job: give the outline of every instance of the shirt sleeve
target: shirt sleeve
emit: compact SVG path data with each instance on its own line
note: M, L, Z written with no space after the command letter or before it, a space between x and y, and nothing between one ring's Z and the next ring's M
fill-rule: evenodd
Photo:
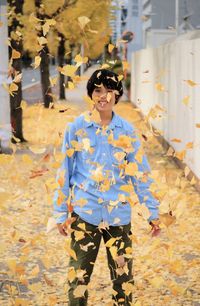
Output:
M147 158L143 151L141 143L134 129L131 134L131 138L133 139L132 146L133 144L133 152L129 153L128 156L128 162L131 162L137 165L137 171L136 175L130 176L135 191L141 204L144 203L149 210L151 214L152 215L148 218L148 222L149 222L154 219L158 219L158 209L159 203L157 199L153 196L150 190L151 184L156 182L150 177L151 171Z
M72 140L76 140L75 132L76 130L74 125L70 124L66 130L64 136L64 138L62 146L62 150L61 150L64 155L64 158L60 168L58 169L56 180L59 186L56 190L54 194L53 203L53 214L56 220L56 223L63 223L67 219L68 213L68 200L70 201L71 196L70 193L70 180L73 172L74 160L74 154L67 154L67 149L72 149L72 145L71 142Z

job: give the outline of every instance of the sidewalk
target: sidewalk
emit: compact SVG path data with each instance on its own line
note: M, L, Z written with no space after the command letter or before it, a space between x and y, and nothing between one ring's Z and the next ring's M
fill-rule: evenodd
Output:
M0 274L1 289L0 304L4 306L19 305L58 306L67 306L67 279L69 251L69 238L65 239L55 230L46 235L46 228L47 220L52 214L56 172L62 159L59 148L67 122L71 121L82 112L82 96L85 92L86 79L78 85L77 89L66 92L68 102L56 103L54 109L44 109L41 104L31 105L24 109L24 128L25 136L29 141L26 150L12 156L0 155L0 175L1 225L0 229L1 243ZM174 305L199 306L200 282L199 284L200 262L199 248L200 244L200 206L200 195L187 180L184 174L166 154L165 150L151 134L136 110L130 103L121 101L115 106L115 111L131 123L135 125L140 134L145 135L144 147L152 168L152 173L158 185L163 197L161 212L163 214L171 209L173 213L173 218L163 218L162 231L159 237L152 238L150 234L150 228L147 222L133 206L132 233L135 285L133 289L134 303L139 306L170 306ZM88 306L108 306L112 305L111 299L112 289L107 263L105 247L102 243L89 287L89 301ZM91 74L93 70L87 70L85 77ZM64 113L59 111L65 109ZM49 147L53 148L50 152Z

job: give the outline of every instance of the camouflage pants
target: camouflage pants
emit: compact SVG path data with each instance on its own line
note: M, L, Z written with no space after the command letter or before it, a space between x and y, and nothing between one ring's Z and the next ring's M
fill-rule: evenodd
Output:
M72 231L71 236L71 248L75 253L77 258L70 257L69 266L69 273L72 272L74 277L68 279L69 285L69 289L68 293L69 299L69 306L83 306L87 305L88 293L86 289L83 295L77 294L76 288L80 285L87 285L90 280L94 265L99 249L102 236L106 245L107 242L106 249L109 268L114 291L112 297L113 301L113 305L122 305L126 306L131 305L132 297L131 290L134 284L132 272L132 242L129 236L131 233L131 224L120 226L111 226L107 229L99 229L98 227L88 223L81 219L78 215L73 212L72 215L75 219L71 226Z

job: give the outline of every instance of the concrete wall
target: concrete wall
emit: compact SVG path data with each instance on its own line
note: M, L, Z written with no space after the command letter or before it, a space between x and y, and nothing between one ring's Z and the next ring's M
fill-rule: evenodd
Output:
M132 62L131 70L132 74L131 89L131 101L137 105L142 111L144 115L148 114L149 110L157 104L164 108L166 112L161 112L162 117L155 119L151 119L152 125L161 131L165 140L177 151L181 151L185 149L187 143L194 142L194 149L186 149L186 156L184 161L199 179L200 177L200 129L195 126L200 120L200 39L193 40L186 40L178 41L163 45L157 48L144 49L132 54ZM194 81L198 85L190 86L186 80ZM181 140L180 144L171 140L176 137ZM159 84L161 91L156 88L156 84Z

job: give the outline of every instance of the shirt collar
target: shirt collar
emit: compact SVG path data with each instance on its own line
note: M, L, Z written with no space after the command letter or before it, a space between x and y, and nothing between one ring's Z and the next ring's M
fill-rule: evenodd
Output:
M108 127L108 128L113 129L117 126L117 127L121 127L122 125L120 118L117 114L116 115L114 111L113 113L112 119L111 121ZM93 125L94 126L99 127L99 125L93 121L87 122L88 121L84 121L86 122L86 127L89 127Z

